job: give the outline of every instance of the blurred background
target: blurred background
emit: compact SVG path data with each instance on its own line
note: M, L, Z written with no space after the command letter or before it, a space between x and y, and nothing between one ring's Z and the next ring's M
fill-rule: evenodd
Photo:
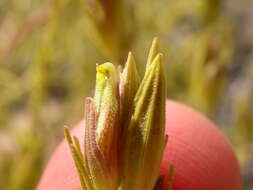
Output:
M161 51L164 53L167 73L168 97L190 105L203 113L216 122L224 133L233 143L241 165L246 190L253 190L253 12L253 0L144 0L140 1L128 0L0 0L0 190L33 190L50 155L55 147L63 137L63 125L72 126L83 118L84 108L84 97L93 95L96 63L101 63L109 61L119 65L123 65L129 50L133 52L139 69L142 73L153 36L159 37Z

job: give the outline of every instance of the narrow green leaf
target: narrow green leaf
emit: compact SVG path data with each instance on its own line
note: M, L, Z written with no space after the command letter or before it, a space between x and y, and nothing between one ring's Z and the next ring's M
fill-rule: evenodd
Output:
M73 136L74 144L74 145L76 148L78 155L79 156L81 161L83 162L84 160L80 145L79 141L76 136Z
M82 162L80 157L79 156L78 152L73 144L73 141L68 129L65 126L64 130L64 134L66 138L71 151L72 155L75 165L76 166L80 181L81 185L83 190L88 190L87 186L85 182L85 179L89 176L87 176L83 167L83 162Z

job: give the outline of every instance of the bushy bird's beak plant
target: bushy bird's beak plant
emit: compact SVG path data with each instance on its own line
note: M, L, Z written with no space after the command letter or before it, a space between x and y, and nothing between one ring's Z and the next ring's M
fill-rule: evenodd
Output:
M65 128L65 133L80 180L83 190L158 190L163 189L163 178L159 175L160 165L164 149L167 142L167 137L165 134L165 108L166 92L165 77L162 62L162 54L158 52L158 45L156 37L152 44L147 61L145 74L142 80L140 79L132 53L129 53L125 66L122 70L118 69L111 63L105 63L97 66L96 85L94 98L88 97L85 101L85 127L83 135L84 140L84 144L80 145L79 140L75 137L72 138L67 128ZM166 189L170 189L170 184L169 182Z

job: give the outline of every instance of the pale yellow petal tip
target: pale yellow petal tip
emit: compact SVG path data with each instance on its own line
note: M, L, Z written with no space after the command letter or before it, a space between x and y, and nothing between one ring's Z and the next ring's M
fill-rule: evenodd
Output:
M98 74L102 74L106 76L107 77L108 77L111 71L115 69L115 67L112 63L108 62L104 63L100 65L97 65L96 69L97 73Z

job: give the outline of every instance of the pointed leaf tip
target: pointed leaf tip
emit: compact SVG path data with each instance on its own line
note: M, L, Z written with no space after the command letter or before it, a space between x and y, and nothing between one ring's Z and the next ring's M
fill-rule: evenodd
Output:
M64 135L67 140L67 141L69 145L73 144L72 138L69 131L68 127L64 126Z
M122 137L123 134L126 129L128 121L130 120L131 112L131 110L133 103L134 98L139 87L140 81L140 77L138 73L136 64L132 52L129 52L127 60L124 68L123 71L120 76L119 90L120 92L120 121L122 124L122 126L120 130L120 136Z
M147 67L152 64L153 61L157 54L158 54L159 50L158 38L156 37L155 37L152 42L152 44L148 55L147 66Z
M147 69L137 93L134 99L131 118L128 127L125 141L124 152L123 172L124 178L121 186L125 189L151 189L155 184L159 172L160 164L164 148L165 138L164 129L165 131L165 83L163 69L161 61L163 55L158 52L151 64Z

